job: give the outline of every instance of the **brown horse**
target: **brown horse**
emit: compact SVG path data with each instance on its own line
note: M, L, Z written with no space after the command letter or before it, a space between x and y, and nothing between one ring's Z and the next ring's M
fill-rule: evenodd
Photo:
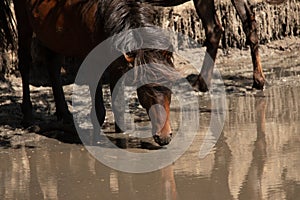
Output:
M64 124L72 124L73 118L68 109L62 87L60 73L60 57L55 56L56 53L65 56L76 56L84 59L94 47L111 36L127 30L144 27L153 27L154 15L152 10L148 5L132 0L52 0L45 1L41 0L13 0L17 24L17 31L14 30L14 22L10 8L11 3L10 0L3 0L0 4L0 36L2 48L6 48L9 46L15 47L16 32L18 36L18 49L19 69L21 73L23 86L23 101L21 106L23 115L23 126L29 126L33 123L32 104L30 99L29 80L29 73L31 62L30 50L33 33L43 46L48 61L47 66L52 84L52 88L56 107L56 113L59 120ZM173 68L172 55L170 52L171 44L166 37L161 34L156 34L152 40L153 46L166 46L166 50L146 49L141 49L128 53L130 48L123 48L119 58L109 66L110 86L113 90L118 80L131 66L142 65L149 63L155 63L163 65L166 69L165 74L163 69L159 70L164 74L169 77L169 68ZM147 111L149 115L158 116L160 111L155 109L150 110L151 106L155 104L161 104L167 113L166 119L156 119L152 129L153 136L156 142L161 145L165 145L169 143L172 136L169 117L169 108L171 100L171 91L167 88L162 89L155 84L147 84L138 88L138 96L141 103ZM96 89L91 89L92 101L93 106L97 112L92 114L92 118L96 118L101 126L104 121L106 112L103 104L102 87L101 82ZM114 45L118 48L122 40L118 39ZM133 44L140 42L133 37L131 40ZM114 114L117 118L120 113ZM122 131L117 127L117 131ZM143 77L140 73L138 76ZM113 106L117 104L113 102Z
M218 19L216 12L214 0L194 0L195 9L204 26L206 38L205 46L207 47L207 56L205 57L201 71L193 83L193 87L197 90L204 92L209 90L214 66L214 63L209 61L211 60L215 61L216 56L218 47L223 31L222 27ZM247 42L250 46L253 66L253 88L261 90L264 86L265 82L265 77L262 68L259 53L259 42L257 33L257 29L255 17L252 7L249 0L231 0L238 14L242 21L244 31L246 35ZM190 0L141 0L141 1L150 3L153 5L166 7L179 5L189 1ZM271 4L278 4L283 2L286 0L267 0L265 1Z

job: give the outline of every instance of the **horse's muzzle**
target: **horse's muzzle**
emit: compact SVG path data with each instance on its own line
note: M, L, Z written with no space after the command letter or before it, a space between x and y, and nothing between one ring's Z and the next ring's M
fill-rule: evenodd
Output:
M171 142L172 138L172 133L170 134L166 137L161 137L163 136L157 135L158 134L153 135L154 141L161 146L163 146L167 145Z

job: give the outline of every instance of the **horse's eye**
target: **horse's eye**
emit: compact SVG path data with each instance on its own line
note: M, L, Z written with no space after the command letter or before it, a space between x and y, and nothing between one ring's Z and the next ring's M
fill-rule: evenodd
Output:
M123 54L125 55L124 56L127 62L129 63L133 63L135 58L136 54L132 52L128 52Z
M126 55L130 57L135 57L136 55L136 53L134 52L127 52Z

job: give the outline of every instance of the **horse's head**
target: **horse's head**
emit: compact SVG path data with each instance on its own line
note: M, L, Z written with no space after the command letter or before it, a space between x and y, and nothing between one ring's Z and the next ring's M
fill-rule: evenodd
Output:
M134 68L136 68L135 76L136 81L140 82L137 92L140 103L147 111L149 117L151 121L152 127L152 134L155 142L162 146L168 144L171 140L172 136L172 132L170 122L170 115L171 91L169 87L171 82L179 76L175 71L173 63L172 53L168 51L164 50L160 50L144 49L145 50L140 50L124 55L126 60L134 65Z
M138 88L137 92L139 100L142 106L146 109L152 125L152 134L155 142L162 146L168 144L171 140L172 136L172 132L170 122L170 111L171 95L171 91L166 87L154 84L147 84Z

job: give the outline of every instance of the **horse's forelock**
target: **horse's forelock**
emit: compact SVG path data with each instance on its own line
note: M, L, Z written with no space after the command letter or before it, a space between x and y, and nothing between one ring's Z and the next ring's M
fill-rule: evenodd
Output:
M165 85L169 85L180 78L179 74L174 67L173 61L173 57L172 53L165 50L142 49L135 52L134 69L133 67L134 73L134 78L136 82L143 83L150 83L148 82Z

